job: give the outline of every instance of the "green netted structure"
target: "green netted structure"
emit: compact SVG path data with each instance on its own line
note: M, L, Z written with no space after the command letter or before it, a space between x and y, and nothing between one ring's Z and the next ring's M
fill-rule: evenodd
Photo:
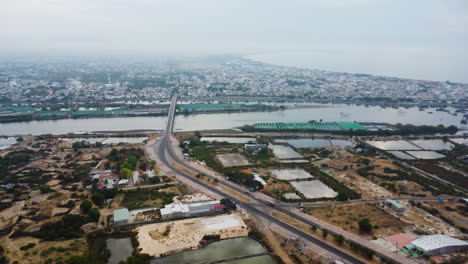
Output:
M348 122L323 122L317 123L319 122L313 123L284 123L278 122L280 123L257 123L252 126L257 129L274 130L312 130L335 131L347 131L366 130L367 128L363 126L358 123Z
M81 110L73 112L71 113L72 117L91 116L98 116L117 115L121 115L126 114L128 113L127 109L116 109L112 110Z
M261 105L257 104L253 105L237 104L186 104L184 105L179 105L179 107L180 111L185 112L204 112L227 111L240 111L247 110L245 111L252 110L269 110L274 108L274 107L266 105Z
M36 117L44 118L51 117L67 117L70 113L70 111L40 111L35 114Z
M0 106L0 112L9 112L14 113L23 114L30 113L38 111L37 110L31 106L27 105L19 105L17 106Z

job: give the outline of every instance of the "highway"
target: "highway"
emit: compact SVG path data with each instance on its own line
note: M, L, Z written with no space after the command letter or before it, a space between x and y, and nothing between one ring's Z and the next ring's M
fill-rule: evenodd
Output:
M167 124L165 132L161 137L154 145L154 153L156 154L158 161L178 176L176 177L181 177L190 182L194 185L223 197L229 198L242 208L252 215L256 215L265 219L270 219L272 223L290 232L303 239L316 245L338 257L338 259L347 263L366 263L366 262L343 251L297 228L289 223L284 222L271 215L272 208L266 204L266 201L261 200L250 193L246 193L246 189L231 182L222 180L218 182L224 187L228 188L241 194L246 195L253 199L251 203L244 202L233 196L200 180L177 168L172 164L176 163L195 172L206 174L206 173L188 164L185 160L175 153L174 146L172 143L172 135L174 123L174 118L177 99L177 95L174 95L171 101L171 105L169 109ZM290 210L289 205L283 203L279 203L275 210L294 218L301 222L321 228L322 226L301 215ZM408 259L378 247L375 255L391 259L396 262L401 263L414 263ZM206 177L215 178L212 174ZM331 229L329 233L335 233ZM373 246L372 248L377 249Z

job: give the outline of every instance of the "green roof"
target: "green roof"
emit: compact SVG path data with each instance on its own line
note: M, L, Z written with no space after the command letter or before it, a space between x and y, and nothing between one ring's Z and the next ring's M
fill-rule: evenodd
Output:
M13 106L0 106L0 111L11 111L19 113L21 113L36 112L37 110L31 106L27 105L19 105L15 106L11 105Z
M73 112L72 111L72 116L98 116L109 115L122 114L126 114L128 110L124 109L115 109L113 110L80 110Z
M337 122L338 125L344 130L366 130L367 128L363 126L358 123L352 122Z
M129 210L127 209L117 209L116 211L115 209L113 213L114 217L114 222L123 221L128 221L129 217Z
M43 117L62 117L66 116L71 112L67 111L41 111L36 113L36 116Z

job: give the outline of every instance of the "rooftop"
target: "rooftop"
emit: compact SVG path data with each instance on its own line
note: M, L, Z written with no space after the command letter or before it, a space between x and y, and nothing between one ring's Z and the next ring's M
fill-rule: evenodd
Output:
M399 209L403 209L404 208L403 205L402 205L396 201L395 201L391 199L387 199L384 201L390 204Z
M429 235L418 238L412 241L411 244L425 251L428 251L436 249L445 247L458 246L464 246L468 247L468 243L464 241L444 235L440 234L435 234L437 235Z
M129 218L129 210L125 208L126 209L120 209L114 210L113 214L114 216L114 222L125 220L128 220Z

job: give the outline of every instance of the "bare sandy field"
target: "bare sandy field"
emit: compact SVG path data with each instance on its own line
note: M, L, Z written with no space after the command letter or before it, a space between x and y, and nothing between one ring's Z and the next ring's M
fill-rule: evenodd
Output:
M141 249L141 253L145 253L154 256L159 256L162 254L170 254L186 250L198 248L200 240L206 235L219 234L222 239L245 236L248 236L248 228L242 219L238 214L234 214L214 216L215 217L205 217L145 225L137 228L137 238Z

